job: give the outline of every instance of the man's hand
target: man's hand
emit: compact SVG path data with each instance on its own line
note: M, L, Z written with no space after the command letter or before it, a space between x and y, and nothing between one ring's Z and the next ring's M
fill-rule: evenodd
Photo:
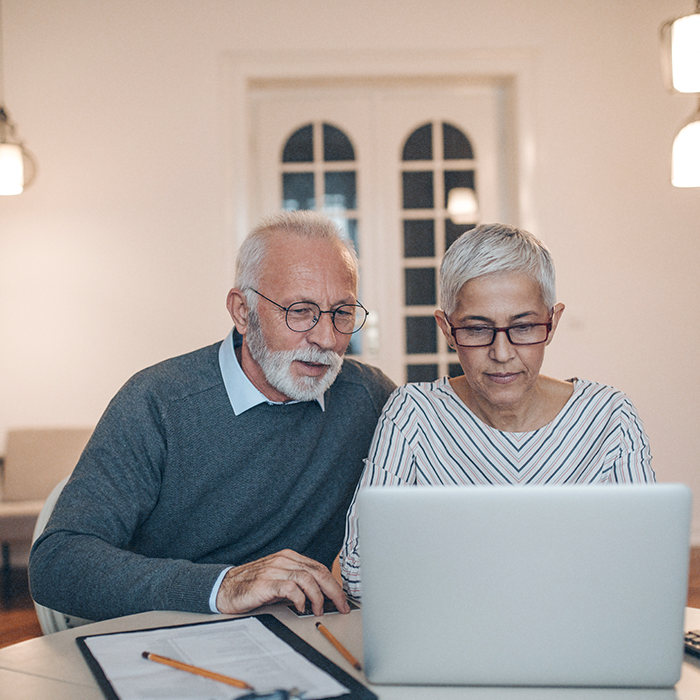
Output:
M288 549L231 569L224 577L216 599L216 604L219 612L228 614L245 613L260 606L286 600L291 601L300 613L304 610L307 598L311 602L314 615L322 615L324 596L332 600L340 612L347 613L350 609L341 586L325 566L292 550Z

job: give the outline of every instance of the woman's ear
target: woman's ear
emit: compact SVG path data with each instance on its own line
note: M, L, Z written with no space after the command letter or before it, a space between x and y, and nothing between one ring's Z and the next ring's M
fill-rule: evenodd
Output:
M454 339L452 335L450 326L445 314L442 310L436 310L434 314L436 320L440 329L444 336L447 342L448 346L455 348Z
M243 335L246 331L248 323L248 315L249 311L245 295L242 290L233 287L229 292L227 298L226 305L237 331Z
M548 344L550 343L553 337L555 331L558 325L560 319L565 308L565 305L562 303L557 303L553 309L552 316L552 327L547 343Z

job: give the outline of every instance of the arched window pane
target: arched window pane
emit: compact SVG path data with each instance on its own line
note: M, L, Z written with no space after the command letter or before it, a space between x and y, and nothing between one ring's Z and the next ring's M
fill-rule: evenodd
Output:
M435 241L434 220L430 219L422 219L418 220L403 220L404 236L404 257L408 258L415 257L434 257L435 253Z
M432 142L432 124L426 124L413 132L407 140L404 146L402 159L405 161L422 160L432 160L433 155Z
M459 363L450 363L448 367L448 373L451 378L458 377L464 374L464 371L462 367Z
M445 221L445 250L446 252L456 239L466 231L475 228L476 224L455 224L451 219L447 218Z
M473 170L460 170L456 171L444 171L444 207L447 207L449 192L454 188L467 188L475 190L475 179Z
M437 326L433 316L409 316L405 318L406 328L406 350L407 354L433 354L437 352Z
M338 224L345 236L351 241L358 256L360 255L360 250L358 232L358 223L357 219L344 219Z
M456 159L473 159L473 150L470 142L464 133L455 127L447 123L443 123L443 156L445 160Z
M304 125L295 130L283 146L280 164L282 208L286 210L315 210L322 211L335 222L342 234L350 239L359 255L361 232L361 213L358 208L357 175L355 160L355 150L349 137L340 128L316 120L311 124ZM365 333L364 329L351 337L347 354L359 354L363 352L363 338ZM332 162L348 162L348 165L331 165Z
M284 163L301 162L313 162L314 158L313 149L313 134L312 125L310 124L299 129L293 133L287 141L284 148L282 160Z
M356 194L356 175L355 171L349 171L339 172L333 171L324 173L325 183L325 188L326 206L335 207L340 207L346 209L354 209L357 207Z
M283 207L288 210L305 209L314 209L315 205L314 188L314 173L283 173Z
M433 174L431 171L403 172L403 209L432 209L434 205L433 182Z
M324 161L328 162L341 161L351 161L355 160L354 149L348 137L339 129L331 125L323 123L323 137Z
M428 382L436 380L438 377L438 364L409 364L407 367L407 381L412 383L415 382Z
M433 317L418 315L428 307L434 307L438 302L437 273L443 254L461 234L474 227L474 224L455 224L446 214L450 190L457 188L467 188L476 192L476 164L472 144L464 132L452 124L440 120L423 125L409 134L403 147L403 161L428 161L412 164L405 163L401 169L403 188L403 281L406 360L414 360L405 364L407 381L429 381L448 373L452 376L463 373L455 361L455 353L439 333ZM433 136L438 138L433 149ZM416 267L416 258L422 258ZM420 360L414 355L423 355ZM419 218L410 215L415 212Z
M405 268L404 272L405 284L405 302L406 306L431 306L436 304L436 270L434 266L429 268Z

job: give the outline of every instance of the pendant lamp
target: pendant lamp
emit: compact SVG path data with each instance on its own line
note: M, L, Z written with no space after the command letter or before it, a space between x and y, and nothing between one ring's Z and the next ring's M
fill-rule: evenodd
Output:
M700 0L696 0L695 13L668 21L661 26L662 61L666 86L671 91L683 93L700 93ZM675 137L672 149L672 186L684 188L700 187L700 107Z
M696 8L695 13L671 20L661 26L662 58L666 85L671 90L683 93L700 93L700 0L696 0Z
M4 48L2 30L2 6L0 2L0 195L14 195L19 194L34 180L36 173L36 161L33 156L17 137L15 124L11 120L4 106L4 85L3 56Z
M687 124L683 127L674 139L672 154L672 186L683 188L700 187L700 103L698 109Z
M452 222L459 225L477 223L479 216L479 207L475 191L470 188L465 188L459 187L450 190L448 196L447 210Z

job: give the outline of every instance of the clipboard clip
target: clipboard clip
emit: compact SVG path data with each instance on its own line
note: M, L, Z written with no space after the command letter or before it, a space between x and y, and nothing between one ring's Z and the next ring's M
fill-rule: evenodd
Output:
M289 690L279 689L266 693L258 693L254 691L242 696L238 696L235 700L302 700L304 692L296 688L293 688Z

